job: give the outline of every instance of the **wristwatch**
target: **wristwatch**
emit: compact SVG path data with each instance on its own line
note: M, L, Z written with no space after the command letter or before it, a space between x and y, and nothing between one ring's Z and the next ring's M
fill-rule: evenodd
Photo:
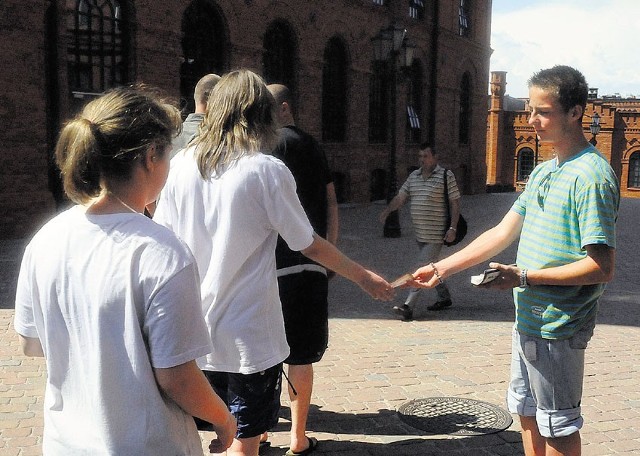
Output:
M527 288L530 286L527 279L527 269L521 269L520 276L520 282L519 286L522 288Z
M457 231L456 228L455 228L451 226L447 229L449 230L453 230L455 232Z

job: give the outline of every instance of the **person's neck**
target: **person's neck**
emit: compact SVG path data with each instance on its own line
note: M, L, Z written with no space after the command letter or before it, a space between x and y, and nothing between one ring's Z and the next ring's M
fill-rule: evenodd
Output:
M422 168L422 175L425 177L427 177L432 174L438 165L437 164L432 167L427 168L423 167Z
M579 135L575 134L567 137L564 141L559 141L553 144L554 150L558 159L558 164L561 164L567 161L586 148L591 144L586 139L580 130Z
M141 197L138 192L120 188L116 190L104 190L102 194L94 201L88 209L88 212L95 214L135 213L143 213L145 205Z

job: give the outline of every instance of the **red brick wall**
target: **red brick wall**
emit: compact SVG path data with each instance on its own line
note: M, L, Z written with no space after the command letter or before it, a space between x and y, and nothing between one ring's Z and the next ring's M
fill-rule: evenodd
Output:
M458 1L440 0L439 43L438 58L432 52L433 23L430 11L423 22L408 18L408 2L390 2L390 6L377 6L368 0L323 2L255 0L211 0L226 22L225 70L247 66L261 73L264 33L273 20L285 20L294 31L297 49L297 68L298 124L317 138L321 137L321 97L323 54L327 41L336 34L346 43L348 51L348 126L346 143L324 144L332 169L347 176L350 202L367 202L370 197L370 177L373 170L387 168L389 144L368 144L369 80L372 57L371 37L394 21L408 28L409 39L417 46L416 57L420 59L424 73L423 102L423 138L427 135L431 64L437 64L435 139L443 164L454 170L465 192L484 192L486 169L485 160L486 104L489 69L490 1L473 2L471 36L458 36ZM0 119L4 127L0 136L0 238L29 237L42 221L55 213L55 206L47 181L47 157L51 145L47 145L47 90L44 66L46 60L45 11L50 2L33 0L3 0L0 9L0 82L3 88L0 98ZM178 100L180 83L179 69L182 61L181 34L182 14L189 1L130 1L133 22L132 50L129 66L132 79L158 86ZM69 94L66 71L67 45L65 1L58 3L59 23L55 82L60 92L52 95L58 106L60 123L69 117L76 102ZM405 106L406 82L400 78L398 85L397 134L397 166L399 183L405 178L407 168L416 164L416 144L404 144L406 115ZM464 72L471 74L473 115L470 143L465 145L458 144L459 83ZM432 2L424 2L431 9Z

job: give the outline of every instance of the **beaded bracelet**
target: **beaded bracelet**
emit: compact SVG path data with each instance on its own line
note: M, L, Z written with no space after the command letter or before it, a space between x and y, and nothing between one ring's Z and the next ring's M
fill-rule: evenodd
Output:
M434 274L438 280L439 284L443 285L442 284L444 283L434 263L433 262L429 264L433 269Z

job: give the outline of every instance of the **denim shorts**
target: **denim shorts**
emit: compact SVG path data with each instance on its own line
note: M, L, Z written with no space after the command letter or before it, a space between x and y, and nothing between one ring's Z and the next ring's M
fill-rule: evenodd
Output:
M553 340L529 336L513 330L512 347L511 379L507 395L508 411L523 416L535 416L540 434L547 438L564 437L577 432L583 425L583 419L581 415L581 402L583 387L585 349L593 334L596 319L593 319L569 339Z
M207 371L203 372L219 397L223 400L237 420L238 424L237 439L248 438L258 436L272 428L278 423L280 405L282 362L268 369L252 374L247 374ZM198 429L205 431L213 431L213 426L209 423L198 418L195 419Z

